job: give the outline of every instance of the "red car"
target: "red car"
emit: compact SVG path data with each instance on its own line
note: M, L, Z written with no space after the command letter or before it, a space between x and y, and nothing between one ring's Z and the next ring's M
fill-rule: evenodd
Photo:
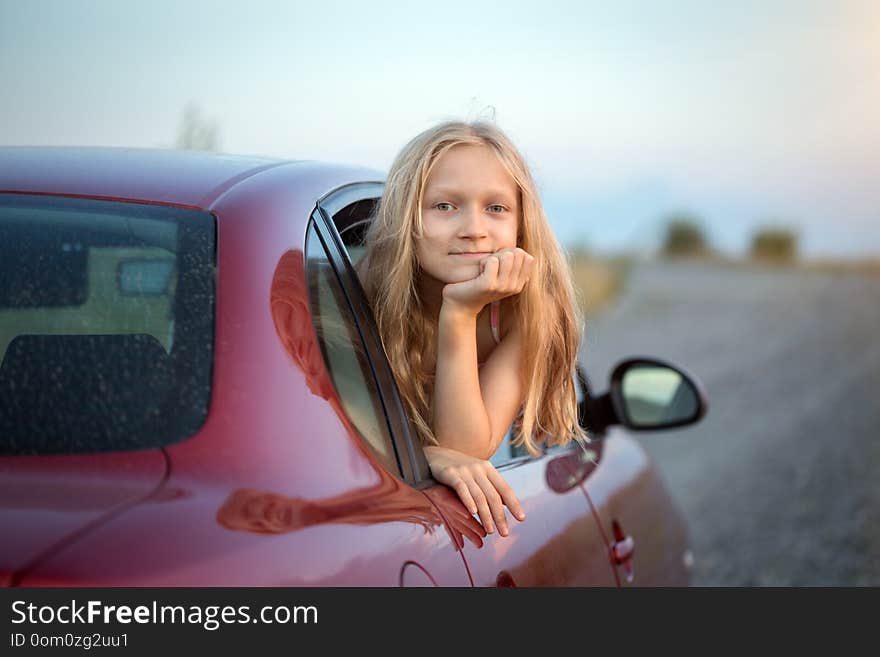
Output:
M589 447L552 448L536 459L503 443L491 460L515 491L528 517L505 538L486 533L451 490L433 480L400 400L368 306L351 265L383 186L382 172L323 163L132 149L4 148L0 150L0 427L0 581L9 586L341 586L556 586L677 585L689 583L690 558L686 523L644 450L625 431L606 432L615 423L636 431L695 423L706 413L706 399L698 382L679 368L656 360L638 358L616 367L607 393L594 394L579 371L581 417L596 438Z

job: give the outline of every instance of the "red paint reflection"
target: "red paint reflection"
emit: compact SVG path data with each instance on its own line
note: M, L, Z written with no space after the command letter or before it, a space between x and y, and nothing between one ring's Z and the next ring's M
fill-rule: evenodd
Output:
M279 534L326 523L342 523L363 525L402 521L420 525L426 534L435 532L435 527L443 524L441 517L425 496L390 476L385 476L379 486L351 491L337 496L316 500L285 496L270 492L239 488L229 496L217 513L217 522L228 529L264 534ZM483 546L482 539L486 534L480 523L470 516L458 500L442 495L431 494L431 498L438 506L451 527L448 532L457 549L462 549L465 537L478 548Z
M324 364L311 321L311 316L305 279L304 262L304 253L299 250L290 250L283 254L276 268L272 283L270 297L270 307L276 331L286 351L305 376L308 387L315 395L328 400L335 396L334 389Z
M436 526L443 525L443 520L431 502L435 503L448 522L447 530L457 550L463 547L463 537L481 548L486 532L461 504L457 497L442 493L430 495L431 500L388 473L366 446L359 432L343 410L325 366L312 323L305 277L303 251L292 250L284 253L277 265L271 288L270 307L277 334L285 350L304 375L310 391L328 402L351 437L352 451L370 462L379 479L378 485L349 491L339 495L318 500L286 496L271 492L249 489L236 489L225 501L217 513L217 522L228 529L265 534L279 534L325 523L374 524L401 521L420 525L426 533L433 533Z

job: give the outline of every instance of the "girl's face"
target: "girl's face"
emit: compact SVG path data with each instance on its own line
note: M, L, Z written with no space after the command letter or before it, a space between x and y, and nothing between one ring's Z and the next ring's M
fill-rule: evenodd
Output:
M516 247L520 211L520 196L518 187L489 146L461 144L448 149L436 162L426 182L422 200L423 237L415 240L418 262L425 273L443 283L456 283L473 279L480 274L480 261L493 252L503 248Z

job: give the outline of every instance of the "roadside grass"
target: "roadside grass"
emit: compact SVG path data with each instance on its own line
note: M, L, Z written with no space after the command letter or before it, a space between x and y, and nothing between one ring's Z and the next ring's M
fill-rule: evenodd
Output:
M702 255L684 256L660 256L660 259L669 262L683 262L698 263L740 269L757 269L814 272L833 274L843 274L880 276L880 257L875 257L855 259L813 258L809 259L799 258L739 257L730 256L715 252L710 252Z
M612 305L625 289L627 279L635 261L634 257L627 255L601 257L580 253L569 255L569 264L571 268L573 281L580 310L588 317L594 317Z
M817 271L827 273L863 274L867 275L880 276L880 258L866 258L868 259L850 260L843 260L821 259L799 263L802 268L813 271Z
M596 317L610 308L625 292L630 273L639 258L628 253L605 256L594 255L584 251L576 251L568 255L578 306L585 317ZM759 269L798 272L816 272L830 274L880 276L880 258L869 258L857 260L834 259L794 260L776 260L764 258L737 258L713 252L698 256L659 258L671 262L690 262L736 269Z

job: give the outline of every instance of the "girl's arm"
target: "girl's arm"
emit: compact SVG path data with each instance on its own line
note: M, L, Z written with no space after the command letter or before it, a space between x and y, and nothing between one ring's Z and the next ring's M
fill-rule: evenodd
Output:
M521 521L525 516L513 491L488 460L497 448L514 419L523 400L524 382L521 370L522 341L518 329L512 329L492 353L482 371L478 372L476 342L476 317L487 303L520 292L529 276L533 258L518 248L495 253L487 259L480 276L470 281L445 286L438 327L438 349L435 376L433 430L440 446L424 448L434 478L453 488L471 513L479 513L482 524L491 533L496 524L502 537L508 534L504 505Z
M522 342L517 328L512 329L495 349L480 372L477 366L476 333L476 313L444 299L439 318L437 365L434 392L434 414L433 429L439 444L462 452L477 458L488 460L497 449L509 427L515 418L522 401L524 388L521 371Z
M439 444L482 459L490 459L514 419L523 400L525 386L521 362L523 345L518 326L511 330L491 354L481 373L477 371L476 318L484 306L493 301L520 293L529 277L534 258L518 247L496 252L481 262L481 274L474 279L445 286L438 324L438 348L435 374L433 430Z

